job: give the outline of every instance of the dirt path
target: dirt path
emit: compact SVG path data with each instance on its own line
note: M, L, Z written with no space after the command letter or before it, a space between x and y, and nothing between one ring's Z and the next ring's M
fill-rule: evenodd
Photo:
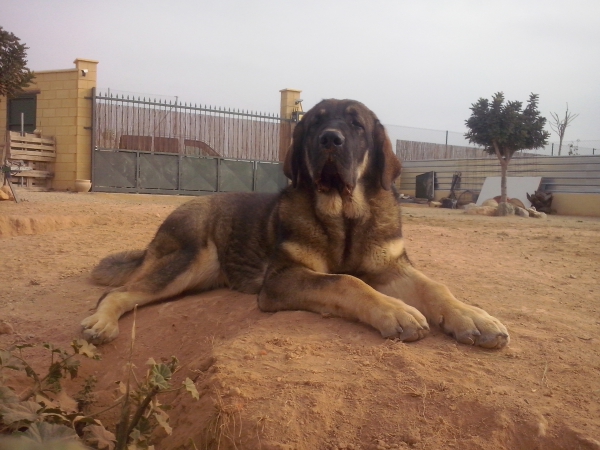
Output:
M291 450L296 449L600 449L600 219L551 217L546 220L468 216L456 211L409 206L403 209L408 252L414 264L429 275L447 284L460 299L482 307L502 320L511 331L511 346L501 351L487 351L458 344L435 329L426 339L409 345L384 339L374 330L360 324L304 312L260 313L252 296L221 290L149 306L138 311L134 360L142 373L146 359L177 356L185 366L180 376L195 378L202 399L176 398L169 414L173 435L157 435L157 449L191 448L190 438L198 448ZM87 276L95 263L110 252L144 247L168 213L187 198L178 197L104 194L24 193L25 203L0 202L0 252L3 276L0 285L0 318L13 325L15 333L0 336L0 348L18 342L67 344L80 333L78 323L93 308L104 288L92 285ZM84 361L82 377L94 373L98 378L98 407L110 403L128 354L132 314L121 320L121 337L102 348L103 362ZM110 426L116 418L109 414L102 422Z

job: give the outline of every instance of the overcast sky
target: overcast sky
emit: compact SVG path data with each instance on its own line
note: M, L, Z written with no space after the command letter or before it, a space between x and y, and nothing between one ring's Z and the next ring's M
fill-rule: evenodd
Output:
M507 99L526 101L531 91L540 95L540 112L550 120L550 111L564 115L566 103L579 116L567 131L566 140L600 141L600 0L510 0L506 1L394 0L305 0L301 1L269 0L195 0L163 1L0 0L0 25L27 43L29 67L33 70L71 69L75 57L99 60L99 87L113 90L178 97L182 101L278 113L281 88L301 89L305 110L323 98L354 98L366 104L387 124L463 132L471 103L502 90Z

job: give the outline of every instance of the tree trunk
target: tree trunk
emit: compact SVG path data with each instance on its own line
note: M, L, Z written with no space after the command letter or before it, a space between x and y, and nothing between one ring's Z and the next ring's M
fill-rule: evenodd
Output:
M513 154L508 154L503 155L497 143L498 142L493 141L493 146L496 155L500 163L501 167L501 199L500 203L506 203L507 199L507 173L508 165Z
M507 176L508 162L504 160L500 160L501 168L501 203L506 203L507 201Z
M564 134L563 134L559 136L559 141L558 156L561 156L561 151L563 140Z

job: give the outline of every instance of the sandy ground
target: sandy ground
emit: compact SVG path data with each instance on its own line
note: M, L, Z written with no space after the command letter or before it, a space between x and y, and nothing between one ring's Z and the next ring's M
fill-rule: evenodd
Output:
M436 329L424 340L409 344L382 339L378 332L364 325L304 312L260 313L254 297L221 289L139 309L133 360L143 375L145 360L177 356L185 366L178 376L193 378L202 396L198 402L181 393L162 400L174 404L170 413L171 435L156 433L157 449L197 448L290 450L297 449L600 449L600 223L599 219L551 216L547 220L469 216L456 211L407 206L404 210L404 228L409 254L415 265L429 275L446 283L459 298L481 307L502 320L511 331L511 345L502 351L488 351L456 343ZM24 203L0 202L0 248L2 279L0 286L0 318L14 326L14 333L0 336L0 348L16 342L42 343L48 341L65 346L80 333L79 325L104 290L89 281L89 271L101 257L120 250L143 248L167 214L187 198L177 197L109 194L23 193ZM98 377L96 409L110 404L128 356L133 318L131 314L121 319L121 337L101 347L102 361L84 360L80 378L93 374ZM114 427L115 414L107 413L102 422ZM34 364L43 364L40 354L33 353Z

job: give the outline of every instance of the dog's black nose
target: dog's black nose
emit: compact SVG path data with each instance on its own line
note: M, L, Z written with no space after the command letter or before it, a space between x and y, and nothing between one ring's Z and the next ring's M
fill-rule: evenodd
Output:
M333 130L326 130L319 136L319 141L322 146L326 148L335 147L340 147L344 144L345 138L340 131Z

